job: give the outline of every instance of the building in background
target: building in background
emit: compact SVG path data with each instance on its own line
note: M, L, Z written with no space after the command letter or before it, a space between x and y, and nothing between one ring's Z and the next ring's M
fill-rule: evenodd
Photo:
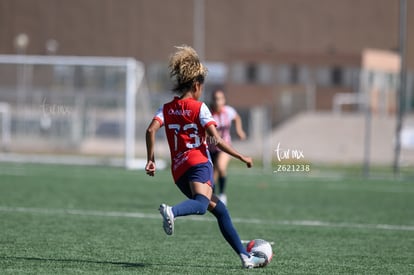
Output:
M394 69L391 73L379 72L365 63L366 49L374 49L395 57L398 46L399 1L381 0L354 0L342 1L320 0L225 0L121 0L38 0L34 1L18 0L0 0L0 54L14 54L64 56L134 57L145 65L149 107L153 109L171 95L165 91L171 90L166 63L175 45L188 44L196 47L210 71L206 84L205 100L209 100L209 94L215 86L224 86L229 104L235 106L246 122L246 129L261 142L268 131L299 112L309 110L360 111L367 90L365 85L388 86L393 89L371 89L369 97L373 108L378 114L389 115L395 112L395 88L398 84ZM50 90L41 87L50 87L51 95L47 95L47 104L62 104L62 93L54 93L57 88L68 93L62 106L72 106L73 95L115 100L110 104L106 103L99 107L104 109L110 106L121 106L124 102L122 91L125 89L124 72L84 67L53 67L46 69L41 66L34 70L23 66L0 67L0 101L13 103L19 93L28 87L37 88L35 92L31 91L26 106L29 111L43 104L43 95ZM77 127L94 136L99 133L109 137L115 133L122 132L122 112L114 112L107 117L96 112L92 115L103 120L95 125L91 119L86 120L88 127ZM407 63L409 71L414 71L414 1L408 1L407 18ZM411 72L408 79L406 106L408 110L413 110L413 78ZM50 124L44 122L37 129L40 134L45 134L45 126ZM16 114L12 116L12 130L17 127ZM82 105L82 111L88 106L78 99L74 104ZM18 78L22 75L30 75L34 72L36 78ZM146 121L144 118L136 128L141 129ZM257 121L272 118L260 126ZM11 88L16 82L22 84L17 89ZM30 128L34 125L31 120L26 123ZM45 81L49 81L46 86L41 86Z

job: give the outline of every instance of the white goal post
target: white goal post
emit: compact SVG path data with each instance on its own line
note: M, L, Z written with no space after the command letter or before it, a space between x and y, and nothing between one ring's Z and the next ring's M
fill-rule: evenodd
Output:
M112 113L124 113L124 122L117 121L117 127L123 130L123 135L124 160L120 162L128 168L142 167L142 160L135 158L137 101L136 96L144 80L144 64L132 58L110 57L53 56L19 55L0 55L0 73L4 71L13 76L16 82L7 85L7 75L0 79L0 103L0 111L3 120L2 127L2 144L10 143L10 136L24 136L29 131L29 134L41 132L42 123L46 125L54 125L52 121L40 122L37 130L26 130L36 128L29 122L24 121L36 117L43 119L44 113L45 101L49 110L58 111L60 106L64 110L71 110L77 106L67 102L84 100L83 92L77 92L73 83L70 84L71 88L66 88L56 84L54 78L49 76L55 74L59 70L72 73L72 67L82 68L80 72L88 72L96 78L94 85L102 79L118 89L124 89L124 94L109 91L106 95L99 96L99 88L82 88L99 100L104 100L105 96L113 100L102 103L101 112L96 112L95 117L106 114L104 108L108 105L114 109ZM76 123L67 119L63 124L60 112L60 117L52 117L57 123L61 123L60 128L71 127ZM84 119L83 124L90 123L91 117L80 117L89 110L85 107L81 110L75 110L77 118ZM144 114L149 112L148 105L144 94L142 99L138 101L141 110ZM20 133L16 129L10 134L10 122L13 118L13 128L18 128L18 123L23 124L24 131ZM33 103L35 94L43 100L43 115L39 103ZM61 98L61 105L49 103L51 99ZM35 88L36 82L48 82L41 88ZM64 133L51 140L56 141L66 138ZM36 70L40 71L47 67L47 72L36 73ZM124 98L124 103L114 104ZM105 80L107 76L112 74L110 80ZM84 82L88 83L88 79L83 76ZM23 113L28 113L25 117L21 118ZM93 100L87 103L93 106ZM48 120L54 114L48 114ZM57 159L63 155L56 155ZM111 68L122 68L117 70ZM35 77L41 79L36 81ZM111 106L116 104L116 108ZM94 76L99 74L99 77Z
M0 102L0 106L1 126L1 144L2 148L7 149L7 147L10 142L10 130L11 132L10 125L10 109L9 104L8 104L4 102Z

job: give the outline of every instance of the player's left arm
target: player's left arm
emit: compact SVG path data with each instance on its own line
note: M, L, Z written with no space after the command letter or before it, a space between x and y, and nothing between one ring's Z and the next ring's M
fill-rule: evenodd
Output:
M240 160L246 164L248 168L252 167L253 163L251 158L243 155L238 152L230 145L225 142L221 137L217 131L216 127L217 123L214 120L208 107L203 103L200 109L200 123L205 129L207 134L214 142L216 146L224 152Z
M146 131L146 138L147 158L147 163L145 168L146 172L149 176L154 176L156 171L155 160L154 148L155 146L155 138L156 132L160 129L161 125L159 121L155 119L154 119L148 127Z
M235 158L240 160L246 164L248 168L252 167L253 163L252 158L247 156L242 155L242 154L237 151L229 144L224 141L220 136L216 129L216 125L210 124L212 125L207 126L206 131L209 136L215 141L215 144L219 149Z

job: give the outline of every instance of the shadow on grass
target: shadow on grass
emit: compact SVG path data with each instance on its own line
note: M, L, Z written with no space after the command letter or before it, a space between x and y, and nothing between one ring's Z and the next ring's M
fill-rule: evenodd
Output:
M75 259L62 259L48 258L34 257L12 256L4 256L0 258L0 259L9 260L18 260L31 261L65 263L82 263L99 264L119 266L125 268L142 268L152 266L170 266L183 267L202 268L206 268L206 266L202 265L181 264L177 263L145 263L147 264L141 263L122 262L114 261L101 261L97 260ZM220 268L228 270L239 270L241 269L236 267L230 268L227 266L217 266L214 268Z
M10 256L12 257L0 257L1 259L16 260L36 261L43 262L60 262L65 263L63 262L72 263L81 263L102 264L106 264L111 265L120 266L128 268L135 267L145 267L146 265L147 264L139 263L122 262L114 261L102 261L96 260L74 259L57 259L51 258L29 257L20 257L14 256L16 257Z

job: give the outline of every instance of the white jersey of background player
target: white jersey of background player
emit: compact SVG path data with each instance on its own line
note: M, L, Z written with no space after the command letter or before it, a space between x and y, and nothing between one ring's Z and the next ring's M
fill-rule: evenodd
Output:
M230 132L233 120L235 123L236 133L241 140L245 140L246 135L242 127L242 120L233 107L226 105L226 101L224 93L221 89L213 91L211 107L213 117L217 124L217 130L224 141L231 144L231 136ZM225 193L225 189L227 180L227 170L228 164L231 159L229 155L223 152L213 144L209 145L209 149L214 165L214 177L219 189L215 190L221 200L227 205L227 197Z

